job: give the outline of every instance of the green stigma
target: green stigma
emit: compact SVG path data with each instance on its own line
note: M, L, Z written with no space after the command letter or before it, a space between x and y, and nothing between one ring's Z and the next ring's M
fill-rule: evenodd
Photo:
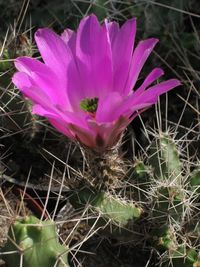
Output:
M85 111L92 113L95 113L97 109L98 105L98 98L96 97L94 98L86 98L82 100L81 100L80 104L80 108Z

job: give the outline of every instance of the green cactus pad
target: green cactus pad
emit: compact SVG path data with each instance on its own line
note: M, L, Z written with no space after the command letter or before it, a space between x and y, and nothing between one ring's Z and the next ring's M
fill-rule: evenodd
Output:
M8 240L3 250L4 253L3 258L5 261L7 267L21 267L19 266L28 267L69 267L67 257L68 248L60 244L59 243L56 232L56 228L54 222L49 220L47 221L41 221L33 216L17 219L10 227L8 234ZM19 264L22 259L22 265ZM13 251L13 253L9 252Z
M126 202L109 195L109 194L104 193L100 196L99 194L99 198L95 204L95 207L102 215L103 216L107 217L121 226L126 226L130 220L137 219L141 216L142 210L134 204L132 203L128 203Z
M162 134L160 137L155 139L152 143L149 149L149 155L150 155L148 160L150 164L153 168L153 170L155 177L162 179L168 178L172 180L177 177L181 177L182 165L179 156L178 150L173 140L166 134Z
M104 192L95 192L89 189L89 188L85 188L78 191L71 197L71 202L73 206L80 207L84 206L88 204L91 208L91 210L98 212L101 216L102 217L106 219L111 220L111 222L121 227L123 227L127 225L129 221L134 220L136 220L140 218L142 213L143 212L141 208L137 206L133 203L130 203L119 199L112 196L108 193Z

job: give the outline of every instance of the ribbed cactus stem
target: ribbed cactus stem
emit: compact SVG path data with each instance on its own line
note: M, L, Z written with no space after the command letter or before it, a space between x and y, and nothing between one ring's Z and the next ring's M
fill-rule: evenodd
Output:
M22 218L16 220L10 227L8 234L8 240L3 250L3 258L5 261L7 267L69 267L67 258L68 248L64 246L59 243L54 222L50 221L44 221L42 222L34 216Z
M152 168L151 180L152 188L150 194L152 197L152 206L151 213L152 219L160 224L165 224L171 222L178 222L182 220L185 215L185 211L187 207L185 205L187 197L184 180L182 178L182 164L179 158L179 153L175 143L171 137L166 133L162 133L153 141L149 148L149 157L148 161Z
M149 158L148 160L150 164L153 168L153 170L155 177L160 179L165 180L166 178L171 180L175 179L178 180L176 181L181 180L182 166L181 162L179 158L179 153L175 143L171 137L166 133L162 133L153 141L149 148Z

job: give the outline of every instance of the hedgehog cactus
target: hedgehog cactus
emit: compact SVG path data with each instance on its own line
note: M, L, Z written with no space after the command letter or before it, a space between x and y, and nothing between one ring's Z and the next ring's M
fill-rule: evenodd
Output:
M153 167L153 173L155 177L161 180L166 180L164 179L171 180L171 181L175 179L180 180L182 171L182 166L181 162L179 158L179 153L175 143L174 142L170 137L168 134L163 134L162 132L151 144L149 148L149 156L148 160L149 164Z
M7 267L21 267L19 266L28 267L69 267L67 259L68 248L60 244L57 237L55 224L51 221L44 221L42 222L38 219L32 216L19 219L17 219L10 227L8 235L8 240L3 250L3 258L5 261Z
M136 27L135 19L129 20L120 28L118 24L105 20L101 26L95 15L89 15L82 20L76 33L68 29L60 36L49 29L39 29L34 36L44 62L30 57L20 57L14 61L18 71L13 77L13 82L26 98L32 102L34 114L46 117L55 128L66 136L80 144L86 161L87 166L78 187L72 188L69 199L75 208L88 209L91 213L96 212L101 219L96 226L102 228L109 223L117 227L121 233L114 236L119 239L124 233L123 229L129 230L130 221L138 234L142 234L144 239L161 253L160 266L191 267L200 267L199 251L199 213L198 209L200 186L200 173L199 169L193 171L191 175L185 176L182 162L179 157L179 151L174 141L168 133L161 133L152 141L147 152L148 158L143 161L135 161L134 167L124 161L119 151L124 130L138 114L157 102L158 96L181 84L178 80L173 79L153 85L163 74L162 70L158 68L153 69L139 88L135 88L139 74L147 58L158 40L153 38L141 42L133 49ZM9 233L9 238L4 251L18 251L4 258L8 261L8 267L12 267L13 263L20 265L20 259L23 259L23 267L49 266L68 266L66 255L67 249L59 244L56 237L54 224L50 222L40 222L32 217L15 222ZM196 204L196 215L190 207L192 202ZM124 56L119 58L119 50ZM133 242L134 238L130 233L130 238Z
M168 222L173 221L177 221L181 220L185 210L186 210L185 201L186 197L184 180L182 178L182 165L179 156L178 150L175 144L168 134L162 134L158 138L153 141L149 148L149 156L148 161L152 168L151 182L152 190L151 188L152 204L152 216L155 221L159 221L159 224Z
M199 210L195 215L191 208L191 203L197 201L199 198L199 170L194 170L189 177L189 181L184 177L183 170L183 165L179 157L179 153L175 143L171 137L167 134L162 134L153 141L148 150L149 154L148 161L152 169L151 178L151 187L149 190L150 200L151 204L149 212L152 232L150 232L150 238L154 245L161 253L161 266L172 266L177 267L181 266L186 267L194 267L199 266L199 250L198 246L199 240L198 222L199 214Z

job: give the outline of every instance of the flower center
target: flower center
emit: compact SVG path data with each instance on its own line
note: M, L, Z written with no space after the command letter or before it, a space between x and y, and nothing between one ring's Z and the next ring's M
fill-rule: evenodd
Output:
M80 104L80 108L85 111L91 113L95 113L97 109L98 105L98 100L100 100L96 97L94 98L86 98L82 100L81 100Z

